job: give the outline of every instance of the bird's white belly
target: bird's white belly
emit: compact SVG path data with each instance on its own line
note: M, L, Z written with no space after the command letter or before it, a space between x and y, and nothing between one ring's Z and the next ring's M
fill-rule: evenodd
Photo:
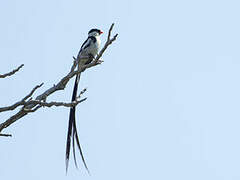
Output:
M91 45L87 48L83 50L82 49L81 56L88 56L90 54L94 56L96 56L98 52L99 48L99 42L95 42L97 43L91 43Z

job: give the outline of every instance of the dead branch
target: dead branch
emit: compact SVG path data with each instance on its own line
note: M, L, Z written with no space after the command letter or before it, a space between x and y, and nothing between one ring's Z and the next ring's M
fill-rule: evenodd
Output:
M75 75L79 74L87 69L100 64L103 62L100 59L105 51L112 42L116 40L118 34L114 35L111 39L111 34L114 24L112 24L108 32L108 36L107 40L99 53L92 63L85 65L81 67L77 70L75 70L79 60L74 57L73 58L74 60L69 73L61 79L58 83L41 94L37 96L35 100L32 100L32 96L37 89L41 87L43 83L34 87L29 94L25 96L22 100L10 106L0 108L0 112L13 110L20 106L22 107L19 111L4 122L0 124L0 132L9 126L29 113L36 112L39 108L44 107L60 106L65 107L71 107L76 106L80 103L86 100L88 98L86 98L79 100L70 103L60 102L46 102L47 97L59 90L64 90L66 86L70 79L74 77ZM19 70L23 65L21 65L15 70L6 74L13 74ZM80 99L80 96L87 90L85 89L81 91L79 96L77 97ZM7 76L9 75L4 75Z
M42 84L35 86L28 95L25 96L22 100L17 102L14 104L10 106L2 107L0 108L0 112L13 110L22 105L25 105L27 99L31 97L35 91L43 85L43 82Z
M84 98L84 99L74 101L70 103L60 102L54 102L56 101L50 102L45 102L37 100L31 100L27 102L23 105L25 105L24 111L25 110L29 109L27 107L30 105L35 105L33 106L38 105L44 107L50 107L54 106L59 107L59 106L68 107L72 107L77 105L82 102L86 100L88 98Z
M8 76L10 76L14 74L21 69L24 65L25 64L21 64L19 67L8 73L1 75L0 73L0 78L4 78Z
M0 134L0 136L11 137L13 135L9 134Z

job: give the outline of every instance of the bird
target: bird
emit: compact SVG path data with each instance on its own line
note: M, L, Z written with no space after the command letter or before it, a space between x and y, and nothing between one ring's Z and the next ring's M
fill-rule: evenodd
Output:
M78 63L78 69L82 67L84 65L91 63L97 55L100 48L101 40L100 41L100 36L103 32L101 30L97 29L91 29L88 33L88 37L82 45L80 49L77 57ZM70 152L71 148L71 143L72 145L74 160L76 168L78 168L77 163L75 151L75 144L76 142L83 163L85 168L89 174L90 174L89 170L85 161L82 150L79 140L78 136L75 113L76 109L76 108L75 106L70 108L67 137L66 148L66 155L65 159L66 163L66 174L68 169ZM81 73L77 75L76 75L73 92L71 101L73 102L76 101L77 95L78 86L80 79Z

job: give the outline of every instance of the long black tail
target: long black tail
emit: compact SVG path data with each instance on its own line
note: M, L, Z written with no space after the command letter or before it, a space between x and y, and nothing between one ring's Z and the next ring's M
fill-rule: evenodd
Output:
M89 171L87 167L86 162L85 162L81 147L79 142L77 130L75 116L75 107L71 107L73 108L70 108L69 120L68 129L67 137L66 152L66 160L65 158L66 164L66 174L68 169L69 160L71 145L71 140L72 138L73 151L75 166L78 167L75 153L75 139L83 162L85 167L89 174ZM72 102L76 100L77 94L78 85L80 80L80 75L81 74L77 75L75 80L73 92L72 98Z

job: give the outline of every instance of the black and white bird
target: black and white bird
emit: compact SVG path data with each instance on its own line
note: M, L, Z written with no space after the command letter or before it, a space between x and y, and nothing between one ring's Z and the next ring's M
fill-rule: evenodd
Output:
M103 32L101 30L97 29L91 29L88 33L88 37L87 39L82 45L79 52L77 57L78 63L78 68L79 68L84 65L91 63L97 54L99 50L101 41L100 40L100 36ZM74 160L75 162L75 166L78 167L77 164L75 152L75 141L76 143L78 148L84 165L87 171L89 172L89 171L86 164L80 144L78 136L76 123L75 114L76 109L75 107L71 107L70 109L69 120L67 136L66 151L66 172L67 172L69 160L71 145L72 142ZM80 79L80 75L82 74L78 74L76 77L72 96L72 102L76 100L77 96L77 92L78 86Z

